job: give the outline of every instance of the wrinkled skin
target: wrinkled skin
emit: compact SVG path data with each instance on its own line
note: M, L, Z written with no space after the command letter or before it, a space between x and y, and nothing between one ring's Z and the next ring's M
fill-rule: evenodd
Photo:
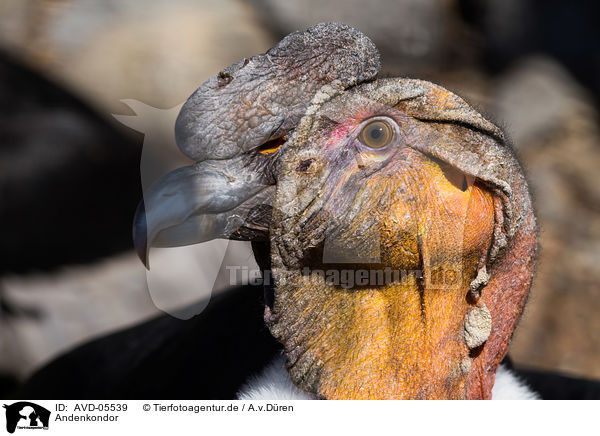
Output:
M535 221L524 176L500 130L455 95L429 82L406 79L373 79L379 67L376 50L364 35L343 25L325 24L291 35L268 53L230 67L201 86L184 106L176 125L181 150L200 161L193 169L178 170L157 183L146 195L146 214L137 215L135 235L143 259L154 240L163 245L180 245L220 237L257 241L271 250L256 253L260 266L272 268L275 284L264 318L273 335L284 345L290 377L300 388L326 399L398 398L451 399L490 398L494 376L524 306L532 278L536 247ZM319 270L384 272L390 270L412 271L400 277L345 286L327 279ZM385 121L392 131L391 140L382 148L369 148L360 133L374 119ZM267 62L270 52L286 62ZM238 93L254 95L251 101Z
M481 167L499 158L519 171L513 158L491 137L497 133L493 125L485 126L491 136L455 124L425 122L410 116L420 98L447 98L448 92L423 82L391 79L360 86L328 101L310 120L306 118L282 154L271 231L272 261L276 289L273 309L267 308L266 320L272 332L286 347L289 373L296 384L325 398L488 398L489 393L474 392L484 383L490 389L489 375L500 361L479 366L486 354L504 355L489 345L473 352L465 341L463 324L471 307L488 307L493 318L503 318L512 307L490 300L498 295L486 289L469 292L481 268L492 268L501 237L503 216L495 217L496 205L501 206L499 187L493 187L494 178L469 163L470 154L479 154L478 159L470 159ZM324 284L321 277L301 274L303 266L325 269L333 265L322 265L328 241L336 246L335 250L377 253L381 261L368 267L423 271L424 280L410 277L399 282L348 290ZM373 117L387 119L397 127L396 139L385 149L371 151L355 138L360 130ZM436 283L432 274L440 269L457 273L456 281ZM401 91L421 86L425 92L417 98L412 91L405 100ZM444 153L453 153L456 166L439 162ZM468 175L466 189L456 182L458 173ZM308 160L312 162L308 170L298 164ZM535 236L528 250L535 250ZM525 302L516 297L517 307ZM400 92L390 93L395 86Z

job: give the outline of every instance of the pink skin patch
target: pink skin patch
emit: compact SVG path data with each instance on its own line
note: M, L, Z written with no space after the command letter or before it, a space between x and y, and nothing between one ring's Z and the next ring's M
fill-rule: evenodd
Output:
M340 121L338 125L329 133L329 138L325 144L325 148L333 148L343 140L347 139L360 123L369 118L377 115L371 112L364 111L355 113L352 116Z

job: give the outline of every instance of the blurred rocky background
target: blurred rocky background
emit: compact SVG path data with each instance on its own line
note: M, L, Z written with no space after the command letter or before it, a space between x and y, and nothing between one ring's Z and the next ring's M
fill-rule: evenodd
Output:
M229 274L218 267L224 257L223 265L254 265L247 245L222 242L185 249L153 251L154 272L147 274L131 248L130 223L143 186L185 160L173 150L172 127L179 106L209 75L242 58L265 51L285 34L324 21L340 21L355 26L373 39L382 52L384 73L430 79L460 94L506 128L525 167L534 191L540 226L541 256L529 305L509 351L517 365L600 379L600 184L597 177L600 166L600 127L598 109L600 90L600 31L595 22L600 6L594 1L522 0L305 0L0 0L0 325L0 396L50 358L90 338L130 325L166 310L175 309L228 286ZM140 159L148 170L139 177Z

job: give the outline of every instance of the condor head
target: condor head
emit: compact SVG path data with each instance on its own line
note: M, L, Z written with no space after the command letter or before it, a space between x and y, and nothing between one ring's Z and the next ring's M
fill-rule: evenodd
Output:
M169 173L148 191L135 219L134 238L141 258L147 263L148 246L176 246L223 238L253 241L258 262L272 271L274 282L265 309L265 323L284 347L289 375L297 386L326 399L398 398L490 398L494 376L524 306L531 282L536 248L535 220L527 185L519 165L501 131L456 95L426 81L396 78L378 79L379 55L371 40L346 25L327 23L288 36L268 52L229 66L202 85L183 106L175 127L179 148L198 163Z

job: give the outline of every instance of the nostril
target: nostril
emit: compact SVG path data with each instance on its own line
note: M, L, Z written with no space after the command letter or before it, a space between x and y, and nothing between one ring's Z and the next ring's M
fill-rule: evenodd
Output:
M313 159L308 159L300 162L296 168L297 171L305 171L309 169L313 161Z
M218 73L217 82L218 87L220 88L225 86L231 82L233 78L229 73L222 71Z

